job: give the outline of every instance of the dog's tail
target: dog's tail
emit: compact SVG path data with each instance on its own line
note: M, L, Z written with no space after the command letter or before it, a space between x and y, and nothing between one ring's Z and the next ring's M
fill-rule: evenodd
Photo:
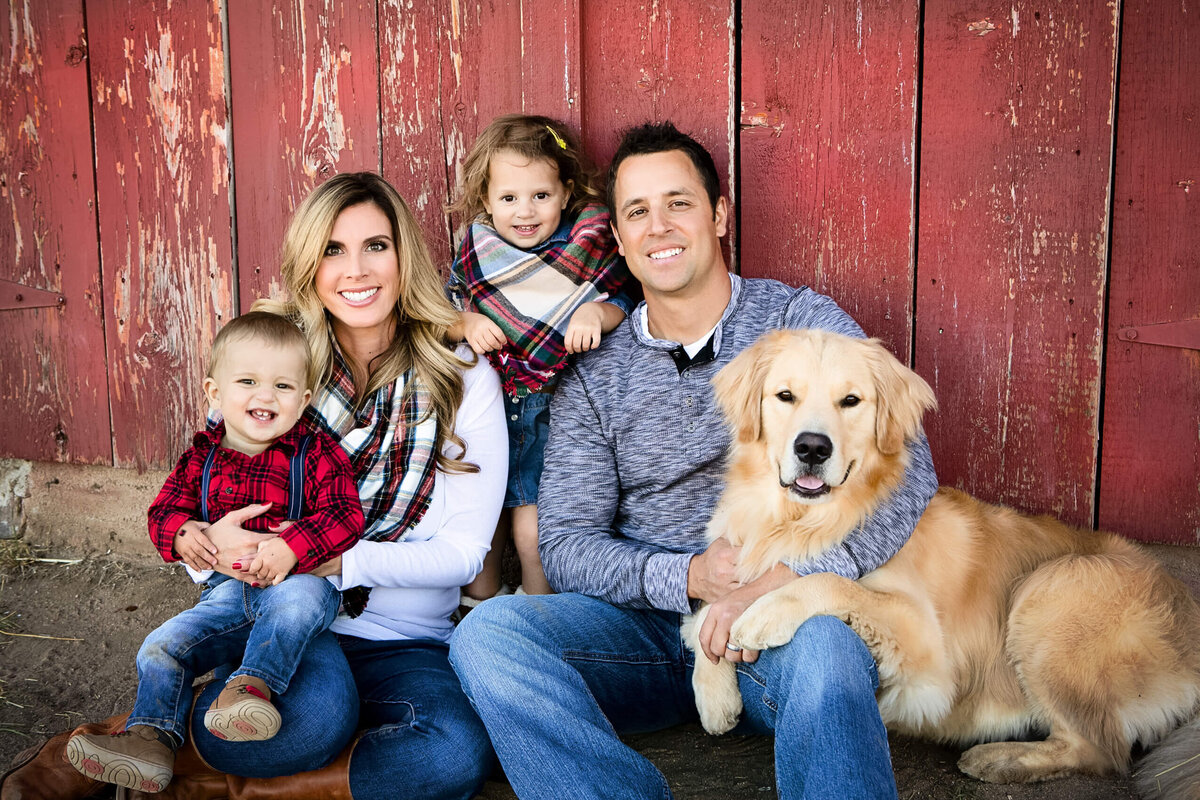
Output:
M1200 716L1173 731L1138 763L1132 776L1139 795L1146 800L1200 800Z

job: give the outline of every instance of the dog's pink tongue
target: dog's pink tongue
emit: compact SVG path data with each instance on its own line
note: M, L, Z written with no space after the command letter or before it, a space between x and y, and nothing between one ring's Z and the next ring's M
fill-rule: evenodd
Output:
M813 476L801 476L794 482L797 486L803 489L812 491L820 489L825 485L823 481Z

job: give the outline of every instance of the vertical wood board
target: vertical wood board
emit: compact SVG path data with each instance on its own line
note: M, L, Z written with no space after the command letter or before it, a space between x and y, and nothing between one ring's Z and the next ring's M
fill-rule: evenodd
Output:
M92 62L93 111L97 152L97 184L106 316L115 457L117 465L170 466L203 422L202 382L213 333L234 309L229 188L228 138L220 3L190 0L165 7L115 1L88 5L88 20Z
M228 4L229 50L238 254L238 276L241 310L248 310L255 299L277 293L281 287L278 258L285 228L295 207L317 185L338 172L380 170L378 66L374 0L307 0L300 2L271 1Z
M1092 524L1098 422L1101 304L1104 288L1116 20L1112 8L1090 2L1070 2L1048 7L1032 3L927 3L924 52L915 365L932 383L943 411L926 421L941 481L1027 510L1052 512L1078 524Z
M651 121L669 121L704 145L712 154L721 178L722 193L736 203L738 199L731 191L737 180L731 173L734 148L732 135L733 5L729 0L686 2L679 0L643 0L623 3L585 3L581 26L583 91L582 132L584 146L596 164L607 167L626 128ZM736 233L731 216L731 231L725 242L726 253L736 252Z
M456 198L462 177L462 165L479 135L496 116L513 113L537 114L557 119L579 133L579 0L557 0L534 4L477 4L463 11L449 31L449 57L454 69L445 73L442 88L442 106L445 110L444 129L449 189L448 198ZM468 220L453 218L449 222L456 241Z
M0 310L0 338L6 351L0 367L0 456L111 464L112 450L103 341L103 298L101 294L89 112L86 39L79 0L19 0L0 19L0 217L12 222L0 227L0 278L33 290L21 294L25 303L43 299L38 290L62 296L64 304Z
M919 4L869 0L853 6L766 2L743 4L740 130L741 263L743 275L774 278L793 285L806 284L834 298L870 335L881 337L901 360L909 360L913 271L916 92Z
M1200 351L1122 341L1117 335L1126 328L1200 319L1200 101L1200 19L1181 5L1134 0L1123 3L1121 70L1113 212L1113 237L1107 337L1099 525L1143 539L1194 545L1200 543Z
M453 69L447 45L451 24L459 24L450 17L460 6L448 2L426 3L407 3L400 0L379 0L380 103L382 164L383 173L405 199L419 222L435 264L446 264L450 256L450 238L444 210L450 191L445 143L444 114L441 86L446 72Z

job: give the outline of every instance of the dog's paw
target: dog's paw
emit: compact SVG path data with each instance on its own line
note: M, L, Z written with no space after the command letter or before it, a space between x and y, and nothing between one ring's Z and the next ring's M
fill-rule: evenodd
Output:
M698 655L693 672L693 686L696 704L701 723L707 732L716 735L724 734L735 727L743 708L736 671L732 663L724 660L714 665L702 656Z
M731 687L723 687L696 693L696 702L701 724L709 734L720 735L728 732L736 726L743 708L741 695L735 682Z
M1061 777L1072 771L1062 763L1062 753L1056 753L1043 742L996 742L977 745L964 752L957 765L962 772L981 781L992 783L1025 783Z
M791 609L789 604L765 597L754 602L734 623L731 628L730 639L742 647L757 650L763 650L784 645L794 637L796 631L804 620Z

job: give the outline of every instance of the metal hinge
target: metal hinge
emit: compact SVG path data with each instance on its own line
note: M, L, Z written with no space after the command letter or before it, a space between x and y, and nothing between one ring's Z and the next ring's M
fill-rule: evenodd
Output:
M1187 320L1183 321L1124 328L1118 331L1117 336L1119 340L1128 342L1200 350L1200 320Z
M10 310L26 308L49 307L63 306L67 299L59 292L33 288L12 281L0 279L0 310Z

